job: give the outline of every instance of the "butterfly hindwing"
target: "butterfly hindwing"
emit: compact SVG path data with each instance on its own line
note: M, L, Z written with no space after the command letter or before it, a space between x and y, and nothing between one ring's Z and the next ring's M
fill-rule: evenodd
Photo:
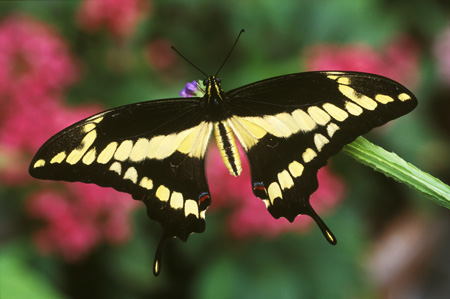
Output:
M387 78L371 74L352 72L311 72L271 78L227 92L228 96L232 98L233 116L228 120L246 152L250 163L254 195L263 199L269 211L275 218L284 217L291 221L299 214L311 215L321 227L328 240L333 243L334 237L327 237L328 230L312 209L309 202L310 195L318 188L317 171L327 163L328 158L341 150L344 145L372 129L409 112L415 108L417 101L412 93L398 83Z
M76 181L95 184L105 187L112 187L119 191L130 193L134 199L143 201L146 205L150 217L160 222L167 236L176 236L185 241L191 232L202 232L205 227L204 212L210 203L209 192L204 169L204 157L213 125L202 118L203 102L197 98L153 101L134 104L109 110L80 121L57 134L44 144L35 156L30 166L30 174L36 178L53 180Z

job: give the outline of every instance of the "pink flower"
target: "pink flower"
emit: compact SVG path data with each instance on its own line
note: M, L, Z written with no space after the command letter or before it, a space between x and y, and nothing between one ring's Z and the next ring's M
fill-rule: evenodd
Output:
M88 31L97 31L101 29L106 29L114 36L118 38L123 38L130 35L134 32L139 20L149 13L151 8L149 2L142 0L84 0L81 5L78 15L78 19L81 26Z
M409 37L399 37L392 43L388 45L382 53L364 44L337 45L329 44L316 45L306 49L305 53L306 69L311 70L330 70L359 71L373 73L385 76L393 79L409 86L416 86L420 80L419 75L419 48L417 43Z
M75 61L63 39L50 27L29 17L16 15L6 18L0 25L0 103L2 108L0 112L0 173L0 179L6 184L20 184L28 179L27 164L31 155L53 134L67 126L100 110L94 106L86 106L75 109L70 109L63 102L62 93L69 85L74 83L78 76L78 72Z
M46 189L31 194L27 202L29 215L44 224L33 236L37 247L43 254L51 254L58 255L69 262L75 262L87 256L93 249L104 241L113 244L123 243L129 239L131 235L130 213L140 205L129 196L109 188L102 188L95 185L76 183L64 183L58 191Z
M38 129L43 125L47 124L47 117L51 117L48 112L57 112L58 103L62 102L60 94L65 88L74 83L78 76L78 70L66 44L58 34L47 25L22 15L9 17L0 23L0 102L2 106L0 128L0 144L17 146L17 139L29 140L35 138L34 129ZM9 143L12 139L4 140L4 134L14 135L15 142ZM25 132L24 124L33 122L29 127L30 131ZM37 149L37 144L32 149Z
M77 79L78 70L66 44L59 35L45 24L24 16L13 16L0 23L0 103L2 108L0 112L0 180L6 184L24 184L30 179L27 171L30 158L44 142L54 134L73 123L99 111L101 107L92 105L72 108L65 104L62 96L65 89ZM129 196L111 189L105 189L94 185L76 184L50 184L42 182L44 186L58 186L58 189L42 189L32 194L26 203L31 217L41 220L45 224L34 235L37 246L43 253L60 255L67 261L80 260L103 241L113 244L126 241L131 236L131 227L129 221L129 214L137 205Z
M74 83L78 76L78 70L66 44L60 36L49 26L43 23L22 15L13 15L0 22L0 101L8 104L11 96L20 91L27 89L34 89L38 88L46 90L59 91ZM28 104L40 104L33 98L28 98Z
M253 195L251 184L250 171L248 163L245 157L245 153L240 148L240 154L243 159L242 162L243 170L241 175L237 178L230 175L223 163L218 150L215 146L209 149L207 161L207 171L212 201L210 211L225 208L232 209L228 219L228 224L230 232L235 238L243 238L253 236L263 236L268 238L272 238L277 236L284 232L291 231L303 232L307 230L312 222L310 217L302 215L297 217L292 224L284 218L274 219L267 210L264 203ZM319 188L311 197L311 203L314 208L319 214L333 209L343 198L345 194L345 186L342 180L331 173L327 167L320 169L318 176L319 182Z
M448 27L446 30L437 36L434 46L434 53L436 61L436 65L441 78L444 83L450 84L450 30Z
M70 108L64 104L58 96L29 90L22 90L14 96L15 102L11 103L11 107L16 108L6 115L3 122L0 126L0 158L6 162L0 164L0 179L5 183L14 185L23 183L29 179L28 170L29 159L46 140L56 133L69 125L94 113L100 111L100 107L92 105L75 108ZM26 99L34 97L42 102L37 105L26 105Z
M97 105L83 106L76 108L69 107L63 103L59 96L42 93L35 93L29 90L25 90L16 94L16 101L15 106L20 108L6 117L3 124L0 129L0 145L7 147L23 150L29 152L34 152L49 138L54 134L71 124L93 114L101 110L101 107ZM20 103L33 96L41 101L41 105L28 105Z

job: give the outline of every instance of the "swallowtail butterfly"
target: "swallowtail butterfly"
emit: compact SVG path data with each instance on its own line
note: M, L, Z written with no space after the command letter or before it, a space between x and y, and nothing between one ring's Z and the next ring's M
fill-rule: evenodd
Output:
M236 138L245 151L250 164L253 193L264 202L268 210L275 218L284 217L292 222L298 214L306 214L313 218L330 244L336 244L336 238L312 208L309 202L310 195L318 188L317 171L326 164L329 157L339 152L343 146L372 129L411 111L418 105L415 96L399 83L378 75L356 72L320 71L285 75L264 80L225 92L221 89L221 79L211 75L204 81L205 93L204 97L177 98L149 101L122 106L99 113L72 125L53 136L41 147L31 162L29 172L34 177L40 179L90 183L128 193L135 199L145 203L149 217L161 223L163 232L156 254L154 266L155 275L159 274L162 245L167 238L178 237L185 242L190 234L203 232L205 228L205 213L211 201L205 170L205 156L211 136L214 135L223 160L231 175L238 176L241 171L241 163L236 144Z

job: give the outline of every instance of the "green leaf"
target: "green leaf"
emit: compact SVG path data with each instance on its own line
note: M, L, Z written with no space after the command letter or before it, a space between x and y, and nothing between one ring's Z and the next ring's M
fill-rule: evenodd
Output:
M413 165L405 161L397 155L371 143L364 138L359 137L352 143L345 146L343 151L361 163L371 167L376 170L406 185L424 195L436 203L442 206L450 209L450 187L438 179L422 171Z
M27 262L31 258L23 242L17 241L19 242L12 242L0 248L0 298L10 298L59 299L66 298L65 296L52 286L51 282L41 273Z

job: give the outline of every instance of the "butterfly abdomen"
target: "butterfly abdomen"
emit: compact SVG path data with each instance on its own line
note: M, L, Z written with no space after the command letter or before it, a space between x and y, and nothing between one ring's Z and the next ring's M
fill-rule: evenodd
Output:
M214 122L214 131L216 139L217 144L222 158L224 163L232 176L239 176L242 170L240 158L234 135L228 123L224 121Z

